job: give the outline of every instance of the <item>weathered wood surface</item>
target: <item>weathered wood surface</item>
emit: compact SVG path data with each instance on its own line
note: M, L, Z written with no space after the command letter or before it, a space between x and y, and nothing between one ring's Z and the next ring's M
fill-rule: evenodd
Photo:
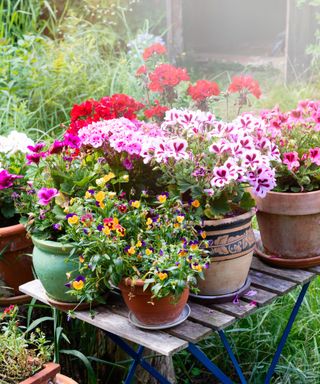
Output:
M252 285L277 294L278 295L282 295L287 293L295 287L296 287L297 283L296 283L278 278L253 270L251 270L249 274L252 281Z
M241 298L243 301L250 302L255 302L259 308L260 307L266 305L272 302L277 296L275 293L267 291L264 290L256 287L251 287L251 290Z
M93 319L88 311L75 311L75 317L101 329L117 335L125 339L146 347L162 355L170 356L174 353L186 348L188 344L187 342L164 332L148 332L137 328L130 324L126 317L113 313L106 305L95 308L96 314ZM48 304L44 290L39 280L35 280L25 284L20 287L21 291L29 295L46 304Z
M256 257L254 257L250 268L259 272L263 272L269 275L277 277L281 279L290 281L301 284L305 284L314 278L315 274L311 271L299 269L292 269L278 268L270 266L264 263Z
M256 311L256 307L255 303L250 302L246 302L241 299L234 302L213 305L212 307L220 312L239 318L242 318Z
M225 328L233 323L237 319L233 316L231 316L211 308L207 307L203 305L196 304L191 302L189 304L191 308L191 313L189 317L190 319L199 323L206 326L211 327L216 330L219 330Z

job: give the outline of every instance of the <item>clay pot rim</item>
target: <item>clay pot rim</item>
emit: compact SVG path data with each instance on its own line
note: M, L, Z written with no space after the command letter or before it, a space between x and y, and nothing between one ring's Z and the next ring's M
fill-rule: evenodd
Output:
M215 219L207 219L203 220L203 225L200 225L201 227L206 226L219 226L236 222L248 219L253 217L256 213L256 207L252 208L248 211L239 215L237 215L233 217L223 219L219 219L213 220Z
M134 280L135 283L133 285L133 279L132 279L129 277L123 277L120 282L119 285L122 284L128 287L143 287L145 283L145 281L141 279Z
M315 194L319 194L320 192L320 190L315 190L315 191L297 192L285 192L271 191L267 192L267 195L282 195L283 197L294 196L299 196L297 197L308 195Z
M57 241L47 240L40 239L34 236L32 236L32 241L35 246L36 246L40 249L46 251L59 251L59 254L63 255L69 255L71 251L71 250L75 248L75 244L70 244L62 243Z
M21 224L16 224L9 226L0 228L0 237L12 236L24 233L26 231L25 227Z

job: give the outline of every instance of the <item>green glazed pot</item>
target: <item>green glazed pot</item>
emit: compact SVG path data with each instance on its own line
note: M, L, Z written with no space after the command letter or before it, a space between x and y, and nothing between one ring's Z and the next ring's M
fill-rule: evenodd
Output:
M74 247L71 245L62 244L58 242L44 240L32 237L33 245L34 243L33 258L33 263L35 271L45 290L48 297L51 299L62 302L71 302L69 303L77 302L76 297L66 293L69 289L65 285L68 281L66 275L66 273L75 269L75 265L71 261L66 262L66 259L70 254Z

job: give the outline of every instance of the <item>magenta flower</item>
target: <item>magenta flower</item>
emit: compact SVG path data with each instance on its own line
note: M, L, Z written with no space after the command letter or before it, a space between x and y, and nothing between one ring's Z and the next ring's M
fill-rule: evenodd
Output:
M40 160L40 159L45 157L45 152L41 152L39 153L35 153L27 154L26 157L28 161L27 163L30 164L32 163L39 164Z
M31 146L31 145L27 147L30 151L34 153L38 153L44 148L46 144L43 142L39 142L41 143L38 143L33 146Z
M66 145L67 144L63 141L61 141L55 140L54 142L49 149L49 154L57 154L61 153L63 149Z
M314 163L319 166L320 164L320 148L318 147L314 148L311 148L309 151L309 156L312 163Z
M0 190L9 188L13 185L13 181L18 178L22 178L24 176L11 174L6 170L2 170L1 172L0 170Z
M37 195L39 200L38 201L39 204L42 205L48 205L53 198L59 194L58 190L55 188L42 188L38 191Z
M213 170L214 177L211 181L211 185L214 187L222 188L232 180L229 170L226 166L222 166L220 167L215 167Z
M292 152L288 152L283 154L283 164L286 164L289 170L292 170L296 168L299 168L300 166L298 154L298 153L294 151Z

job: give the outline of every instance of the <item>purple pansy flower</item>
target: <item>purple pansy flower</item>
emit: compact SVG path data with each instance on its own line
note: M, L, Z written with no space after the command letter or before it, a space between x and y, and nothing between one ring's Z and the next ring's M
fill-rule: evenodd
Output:
M42 188L38 191L37 195L39 200L38 203L41 205L48 205L53 198L59 194L58 190L55 188Z
M97 226L97 230L101 232L104 227L102 224L100 224Z

